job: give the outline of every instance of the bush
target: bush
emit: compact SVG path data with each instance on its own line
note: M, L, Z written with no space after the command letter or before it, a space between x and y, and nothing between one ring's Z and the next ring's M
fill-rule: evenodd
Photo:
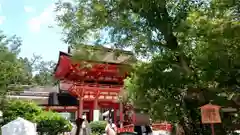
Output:
M107 122L105 121L94 121L90 123L92 134L97 135L95 134L99 135L104 133L105 132L105 128L107 124Z
M30 121L35 122L35 118L42 113L42 109L34 103L33 102L29 102L18 100L11 100L7 101L5 105L4 105L2 109L3 117L3 124L6 124L11 121L16 119L17 117L21 117L25 119Z
M11 121L16 119L17 117L21 117L35 123L37 123L37 129L40 133L44 133L47 135L56 135L59 133L63 132L67 132L71 130L71 126L70 122L65 119L58 114L56 113L44 111L38 106L34 103L32 102L28 102L20 100L9 100L4 106L2 109L3 115L3 123L1 124L6 124Z
M39 133L45 133L47 135L58 135L59 133L68 132L70 131L72 127L70 123L71 122L69 122L58 114L53 112L43 112L42 114L38 116L37 121L37 128Z

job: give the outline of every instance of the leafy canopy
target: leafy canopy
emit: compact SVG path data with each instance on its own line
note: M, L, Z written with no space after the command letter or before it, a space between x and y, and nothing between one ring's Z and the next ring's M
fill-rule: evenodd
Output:
M113 43L116 47L125 48L131 48L137 54L141 56L150 56L150 62L140 62L134 66L135 69L130 77L126 81L126 88L129 94L129 99L138 107L143 108L147 108L152 116L156 120L166 120L180 123L183 127L185 133L190 135L194 133L206 134L207 130L199 126L200 118L198 107L209 102L223 106L223 107L230 106L236 107L236 102L232 101L233 97L238 97L239 93L239 58L240 36L238 32L240 28L239 17L239 11L240 3L236 1L215 0L207 1L183 0L181 1L171 0L89 0L77 0L75 4L57 2L57 10L64 10L64 14L57 17L57 19L65 34L65 42L72 45L77 45L86 42L91 34L95 33L96 44ZM224 130L220 128L216 134L226 134L231 131L229 124L223 118ZM100 36L102 31L106 32L109 38L105 39ZM239 118L231 116L235 120Z
M30 59L26 58L19 57L19 54L21 50L22 40L18 37L16 36L8 37L1 32L0 33L0 52L1 50L0 59L0 66L2 70L0 72L1 77L0 78L0 88L1 93L6 93L8 89L14 90L21 89L21 85L51 85L55 83L53 78L52 77L53 70L55 63L52 61L43 61L41 57L33 54L33 58ZM37 74L33 75L34 71Z
M23 70L23 66L21 62L19 62L17 56L20 51L19 47L21 46L21 41L18 37L14 36L9 38L10 37L6 37L1 31L0 34L0 65L1 69L0 74L0 92L1 94L5 94L7 92L9 84L15 85L19 85L24 79Z

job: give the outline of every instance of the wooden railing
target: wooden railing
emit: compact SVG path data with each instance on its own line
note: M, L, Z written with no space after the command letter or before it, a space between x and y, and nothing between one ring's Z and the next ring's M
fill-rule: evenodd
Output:
M117 133L126 132L134 132L134 125L132 123L131 125L127 125L122 128L118 128L117 131Z

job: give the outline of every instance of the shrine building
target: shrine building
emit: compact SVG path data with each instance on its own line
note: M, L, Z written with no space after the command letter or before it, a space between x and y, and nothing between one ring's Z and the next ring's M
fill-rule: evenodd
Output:
M43 106L47 110L51 110L59 112L70 112L75 114L75 118L78 117L82 118L82 115L86 115L89 121L97 121L103 119L103 114L108 112L108 113L113 115L112 117L115 122L120 121L124 122L124 114L126 109L120 101L118 96L124 91L123 86L124 80L128 75L128 70L122 70L125 69L130 69L131 65L135 60L132 53L128 51L116 50L121 52L116 58L115 54L115 50L107 48L100 47L100 48L92 46L93 50L102 51L101 60L96 61L92 60L87 60L83 59L77 61L72 58L73 53L79 50L69 48L67 53L63 52L60 52L58 62L55 69L54 76L59 82L59 93L50 93L49 97L48 105ZM86 67L87 63L91 65L90 67Z

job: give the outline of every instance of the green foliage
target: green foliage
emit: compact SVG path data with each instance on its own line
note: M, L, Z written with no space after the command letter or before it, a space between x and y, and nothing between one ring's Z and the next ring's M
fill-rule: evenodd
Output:
M54 80L53 76L52 76L55 65L55 62L51 61L43 61L41 56L36 55L32 55L34 56L30 59L26 58L19 58L19 62L22 63L24 73L23 71L22 74L22 84L29 85L38 85L42 86L49 85L54 85L56 81ZM34 76L33 74L34 72Z
M13 91L18 91L22 90L21 86L24 85L51 85L55 83L55 80L53 80L52 76L54 62L46 62L40 59L42 58L34 55L32 59L24 58L18 58L18 54L20 53L20 48L22 44L22 40L18 37L16 36L8 37L1 32L3 31L0 31L0 65L1 69L0 74L0 95L1 97L6 95L6 93ZM33 77L33 72L37 72L38 74L37 75ZM3 101L1 100L1 105ZM0 99L5 99L6 98L2 98Z
M146 55L150 55L161 50L163 46L166 46L164 39L167 40L167 47L176 49L177 45L176 43L176 39L173 34L178 27L182 20L186 19L187 13L191 7L200 6L200 3L194 2L190 0L184 0L180 2L173 0L143 0L139 1L127 0L109 1L105 0L101 1L91 0L78 0L75 4L67 3L63 3L61 2L57 3L57 11L65 10L65 14L57 17L60 26L63 28L66 35L66 39L65 42L73 45L80 44L84 42L88 41L89 36L93 33L95 34L96 43L114 43L118 47L124 48L129 47L133 48L135 52L140 53ZM106 39L101 36L102 31L108 34L109 38Z
M56 65L56 63L52 61L44 61L40 58L33 66L35 70L34 71L38 73L34 75L36 76L33 76L33 78L32 83L36 85L44 86L49 85L54 85L58 82L54 79L53 75L54 73L54 69Z
M183 126L186 135L199 134L208 134L209 128L200 126L200 118L199 107L210 102L225 107L231 106L235 107L236 103L232 101L232 97L239 97L239 74L240 34L239 11L240 3L236 1L216 0L204 1L184 0L180 1L170 0L121 0L113 1L103 0L99 1L95 0L77 0L75 4L57 2L58 10L64 10L66 13L57 17L59 24L64 30L65 35L65 42L74 45L84 43L92 33L96 34L96 41L103 44L110 42L121 48L132 48L135 53L143 57L150 56L150 62L140 62L136 64L131 76L125 82L128 93L129 99L138 108L146 108L155 120L165 120L178 123ZM227 132L232 132L230 128L234 122L233 120L231 124L222 122L223 127L216 127L216 134L227 134ZM109 39L103 41L100 32L104 31L108 34ZM234 117L235 121L239 117Z
M16 119L17 117L21 117L27 119L27 120L35 122L36 121L36 117L42 113L42 109L35 104L36 103L31 102L27 102L19 100L10 100L6 102L2 110L3 114L3 124L5 124L11 121Z
M53 112L43 112L42 114L38 116L36 122L37 120L37 126L38 132L47 134L48 135L58 135L59 133L68 132L70 131L72 127L70 123L58 114Z
M22 74L23 70L23 65L18 61L17 57L20 50L19 49L20 45L21 47L21 40L17 37L16 36L10 37L6 37L0 30L0 65L1 69L0 74L0 95L2 96L6 94L9 91L8 87L11 83L13 85L17 85L21 84L23 75Z
M72 127L69 121L66 120L58 114L53 112L48 112L44 111L38 106L34 103L33 102L29 102L18 100L9 100L9 102L8 100L2 109L1 109L3 113L3 121L2 125L6 124L11 121L16 119L17 117L21 117L38 124L37 125L38 132L47 134L48 135L56 135L63 132L67 132L71 130Z
M210 12L192 11L187 18L184 25L189 29L183 33L179 33L179 44L183 45L182 50L187 58L192 73L190 75L185 73L183 67L173 60L177 59L175 54L170 50L167 50L159 55L155 55L150 63L142 63L136 66L135 70L131 78L126 81L127 87L130 96L135 104L151 109L151 114L157 119L166 119L173 122L180 122L182 118L191 121L199 122L200 116L198 107L211 101L212 103L217 104L223 107L233 106L237 105L230 101L233 95L238 95L239 82L238 81L239 76L238 72L239 62L238 63L240 46L239 42L240 36L238 31L240 27L240 23L232 19L233 15L221 14L220 18L218 15L208 19ZM233 122L232 124L222 123L227 128L232 126ZM141 99L146 99L143 104ZM227 132L221 132L224 134Z
M100 135L104 133L105 133L105 128L107 124L107 122L105 121L94 121L90 123L90 127L91 127L92 134L96 135Z

